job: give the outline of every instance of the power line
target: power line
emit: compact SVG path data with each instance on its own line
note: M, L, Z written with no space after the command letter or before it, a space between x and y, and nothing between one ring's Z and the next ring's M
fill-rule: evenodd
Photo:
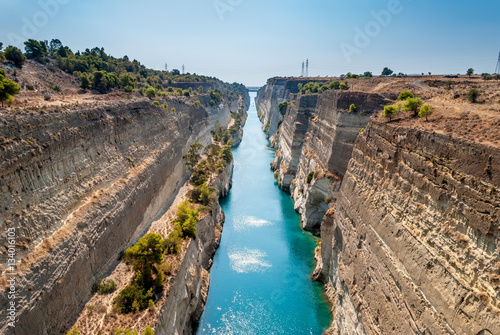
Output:
M496 74L499 74L500 72L500 54L499 52L499 57L497 63L495 71Z

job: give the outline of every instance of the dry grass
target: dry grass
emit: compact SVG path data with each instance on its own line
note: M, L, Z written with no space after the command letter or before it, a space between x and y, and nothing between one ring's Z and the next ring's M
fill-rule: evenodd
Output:
M389 124L426 130L452 136L458 138L462 138L492 146L500 147L500 103L499 99L500 93L498 89L499 81L493 80L485 81L479 76L452 78L444 78L440 76L422 76L417 77L397 78L373 78L369 80L348 80L351 90L373 93L378 93L394 102L400 92L407 89L423 99L425 103L435 107L435 111L429 118L428 122L411 117L411 113L400 113L395 121ZM466 100L466 93L472 88L477 88L481 94L477 103L471 103ZM381 119L380 115L375 115L374 118Z

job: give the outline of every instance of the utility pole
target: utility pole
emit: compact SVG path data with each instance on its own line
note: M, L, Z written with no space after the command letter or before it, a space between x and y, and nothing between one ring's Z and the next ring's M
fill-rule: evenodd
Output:
M497 63L495 71L496 74L500 74L500 54L499 52L499 57Z

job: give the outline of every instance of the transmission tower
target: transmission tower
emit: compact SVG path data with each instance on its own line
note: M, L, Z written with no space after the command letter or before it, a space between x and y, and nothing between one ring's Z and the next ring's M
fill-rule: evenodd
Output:
M165 71L169 72L168 71L168 65L169 64L165 63Z
M186 66L182 65L182 75L186 74L185 73L185 67Z
M307 58L306 60L306 66L305 77L309 77L309 62Z
M305 63L303 61L302 64L301 77L305 77L304 76Z
M499 57L497 63L495 71L496 74L500 74L500 54L499 52Z

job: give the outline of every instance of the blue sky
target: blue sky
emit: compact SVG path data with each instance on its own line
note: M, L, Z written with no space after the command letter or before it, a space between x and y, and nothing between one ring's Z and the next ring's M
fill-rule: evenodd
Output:
M500 48L500 1L488 0L473 2L441 0L324 0L311 1L297 0L147 0L140 1L118 0L0 0L0 40L4 45L15 44L22 46L19 41L31 38L41 40L57 38L74 51L99 46L117 58L127 55L140 61L148 67L162 69L167 62L170 69L179 68L184 64L187 72L212 75L227 81L259 86L272 76L300 75L302 61L308 58L310 63L309 75L331 76L349 72L361 73L367 70L379 75L383 67L388 66L396 72L411 73L431 72L437 74L464 73L470 66L480 73L494 71Z

